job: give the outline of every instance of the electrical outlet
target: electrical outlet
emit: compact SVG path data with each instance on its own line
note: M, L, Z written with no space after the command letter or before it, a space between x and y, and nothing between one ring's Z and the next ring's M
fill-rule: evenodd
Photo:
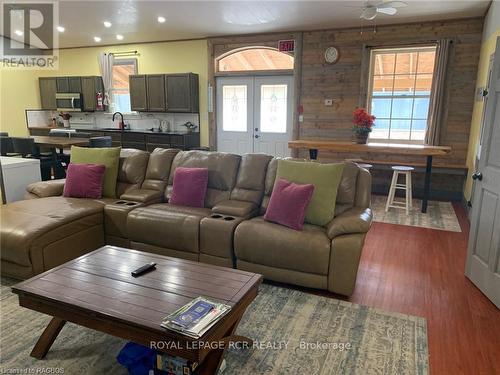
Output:
M333 99L325 99L324 101L324 105L327 106L332 106L333 104Z

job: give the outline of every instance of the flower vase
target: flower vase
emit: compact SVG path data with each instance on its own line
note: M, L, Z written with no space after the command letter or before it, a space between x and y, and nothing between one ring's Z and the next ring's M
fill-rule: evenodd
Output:
M65 120L67 119L63 119L63 124L64 128L69 128L70 126L70 121L69 119Z

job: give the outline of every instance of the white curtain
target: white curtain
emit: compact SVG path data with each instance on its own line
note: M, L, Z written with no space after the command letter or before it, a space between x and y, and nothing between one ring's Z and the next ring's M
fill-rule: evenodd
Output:
M103 104L107 106L111 110L113 106L112 99L113 70L114 57L112 53L100 53L98 57L99 65L104 87L104 93Z

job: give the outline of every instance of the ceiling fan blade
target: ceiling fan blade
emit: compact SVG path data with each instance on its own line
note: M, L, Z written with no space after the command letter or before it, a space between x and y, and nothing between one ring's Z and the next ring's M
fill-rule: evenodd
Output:
M398 9L389 7L385 8L378 8L377 6L376 11L379 13L381 13L389 15L395 15L397 12L397 10Z
M372 20L376 17L377 13L377 8L373 7L374 6L370 6L365 8L364 8L360 16L360 18L367 20Z
M405 7L409 4L403 1L398 1L396 0L394 1L383 2L376 5L376 6L378 9L391 8L398 8Z

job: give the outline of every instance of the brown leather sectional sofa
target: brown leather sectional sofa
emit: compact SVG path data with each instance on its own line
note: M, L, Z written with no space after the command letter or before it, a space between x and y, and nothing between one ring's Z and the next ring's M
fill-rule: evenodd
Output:
M3 275L19 278L28 278L106 244L133 248L145 251L261 273L268 279L350 295L354 288L359 261L365 237L373 219L370 204L371 178L369 172L352 163L346 163L338 195L334 219L325 227L305 224L303 231L297 231L263 220L276 175L277 160L265 154L249 154L242 156L224 153L167 149L157 149L151 153L137 150L122 150L116 193L118 198L88 199L62 198L64 180L35 183L27 188L27 200L7 204L1 208L1 270ZM175 206L168 203L175 169L179 166L209 168L209 179L204 208Z

